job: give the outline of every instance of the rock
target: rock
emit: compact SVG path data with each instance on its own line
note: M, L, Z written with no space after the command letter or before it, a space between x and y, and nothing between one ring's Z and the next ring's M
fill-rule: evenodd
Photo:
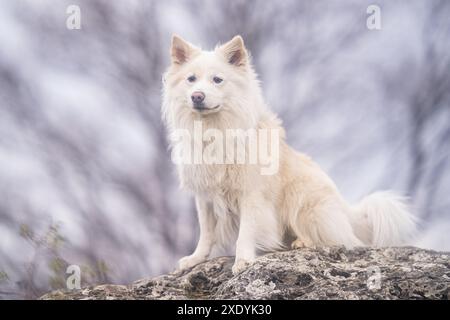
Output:
M221 257L212 259L183 272L176 272L154 278L140 280L128 286L114 285L102 285L69 292L57 291L45 295L40 299L450 299L450 253L443 253L409 247L376 249L360 248L349 250L339 247L315 249L302 249L268 254L259 258L246 270L233 277L231 270L234 257Z

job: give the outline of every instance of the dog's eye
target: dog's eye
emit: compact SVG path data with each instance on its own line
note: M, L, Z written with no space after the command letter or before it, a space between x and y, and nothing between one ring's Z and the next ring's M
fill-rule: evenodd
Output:
M213 79L213 81L217 84L221 83L223 80L222 78L215 76Z
M192 83L196 81L196 77L193 75L191 76L190 76L187 78L188 82Z

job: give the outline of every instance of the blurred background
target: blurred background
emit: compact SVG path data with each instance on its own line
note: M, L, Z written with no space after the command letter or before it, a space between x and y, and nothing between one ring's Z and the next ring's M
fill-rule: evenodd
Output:
M82 285L98 283L124 283L173 270L181 256L191 253L199 236L193 202L189 195L179 190L160 115L161 91L161 74L168 65L171 33L177 33L192 42L208 49L241 33L250 51L268 102L285 123L289 144L313 157L336 182L346 199L353 202L377 189L393 189L410 197L414 213L423 220L420 235L414 245L437 250L450 250L450 1L403 1L319 0L148 1L74 0L66 1L2 0L0 4L0 298L35 298L47 290L66 287L66 267L74 263L82 269ZM371 3L381 7L381 30L368 30L366 9ZM69 30L66 26L68 5L78 5L81 10L81 30Z

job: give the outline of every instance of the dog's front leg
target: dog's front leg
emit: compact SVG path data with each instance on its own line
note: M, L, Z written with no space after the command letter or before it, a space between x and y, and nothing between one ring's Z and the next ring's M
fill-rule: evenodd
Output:
M240 209L240 220L238 238L236 244L236 253L235 262L232 268L233 275L245 270L255 259L256 255L256 247L257 223L256 219L258 214L262 209L255 198L256 197L247 197L241 202Z
M200 229L200 235L198 243L194 253L179 260L179 269L184 270L192 267L200 263L205 261L209 256L211 252L213 245L215 241L214 233L216 224L216 218L213 211L212 205L199 197L196 197L196 206L198 217Z

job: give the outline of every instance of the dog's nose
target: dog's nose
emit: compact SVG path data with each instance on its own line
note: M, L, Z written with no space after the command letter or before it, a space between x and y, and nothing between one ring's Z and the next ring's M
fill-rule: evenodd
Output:
M191 95L192 102L196 104L198 104L203 102L205 98L205 94L203 92L197 91Z

